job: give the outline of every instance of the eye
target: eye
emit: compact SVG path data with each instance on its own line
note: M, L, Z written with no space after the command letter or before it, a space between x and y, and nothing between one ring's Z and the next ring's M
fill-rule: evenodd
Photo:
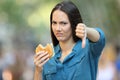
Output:
M61 25L66 25L68 23L66 22L60 22Z
M58 23L54 21L53 22L52 20L52 25L54 25Z

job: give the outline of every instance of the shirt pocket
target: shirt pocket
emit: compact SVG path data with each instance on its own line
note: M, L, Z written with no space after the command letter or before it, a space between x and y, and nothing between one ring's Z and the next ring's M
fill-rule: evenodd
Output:
M47 68L44 73L46 78L46 80L54 80L54 76L57 71L56 72L56 68L52 68L54 67L50 68L52 67L48 68Z
M79 57L77 56L76 55L74 59L72 59L72 60L68 65L68 67L72 67L76 65L81 64L83 62L86 55L84 53L83 55Z

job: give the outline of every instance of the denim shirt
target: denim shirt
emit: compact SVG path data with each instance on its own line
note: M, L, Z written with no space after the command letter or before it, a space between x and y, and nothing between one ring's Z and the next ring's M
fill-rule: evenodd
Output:
M98 28L95 29L99 32L100 36L100 39L96 42L94 43L92 42L88 39L86 39L86 44L85 48L82 48L81 45L81 40L77 41L74 47L73 48L71 53L65 58L63 62L60 62L61 52L60 46L58 43L58 45L54 47L55 54L54 57L51 58L43 67L42 76L42 80L96 80L97 69L98 65L99 58L105 45L105 38L104 34L102 30Z

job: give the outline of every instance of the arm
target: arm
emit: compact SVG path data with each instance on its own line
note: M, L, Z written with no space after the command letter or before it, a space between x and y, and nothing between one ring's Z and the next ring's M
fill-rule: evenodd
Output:
M42 80L42 70L43 66L49 59L49 54L47 52L41 51L39 53L35 54L34 58L35 70L34 76L34 80Z
M36 66L35 68L34 79L35 80L42 80L42 71Z
M85 25L86 24L80 23L79 23L76 28L76 37L77 35L80 39L81 37L82 43L82 48L84 48L86 44L86 37L91 41L90 46L92 47L90 47L92 52L95 56L99 56L101 53L105 45L105 37L104 32L99 28L94 29L96 28L90 28Z
M93 42L97 42L99 40L100 36L99 32L93 28L90 28L85 25L86 24L80 23L79 23L76 28L76 36L80 38L81 38L82 42L82 48L84 48L86 44L86 37Z
M93 42L97 42L99 40L100 36L99 32L93 28L86 27L87 37L87 38Z

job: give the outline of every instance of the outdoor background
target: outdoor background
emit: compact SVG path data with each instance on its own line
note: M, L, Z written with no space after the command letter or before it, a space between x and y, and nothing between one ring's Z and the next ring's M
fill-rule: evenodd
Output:
M46 43L51 43L50 33L49 28L50 28L49 24L49 20L51 9L59 2L63 0L0 0L0 80L33 80L34 68L33 58L34 54L35 47L40 43L44 45L46 45ZM106 45L102 55L101 55L97 77L97 80L120 80L120 0L70 0L74 2L79 9L85 24L90 27L100 27L105 32L106 38Z

